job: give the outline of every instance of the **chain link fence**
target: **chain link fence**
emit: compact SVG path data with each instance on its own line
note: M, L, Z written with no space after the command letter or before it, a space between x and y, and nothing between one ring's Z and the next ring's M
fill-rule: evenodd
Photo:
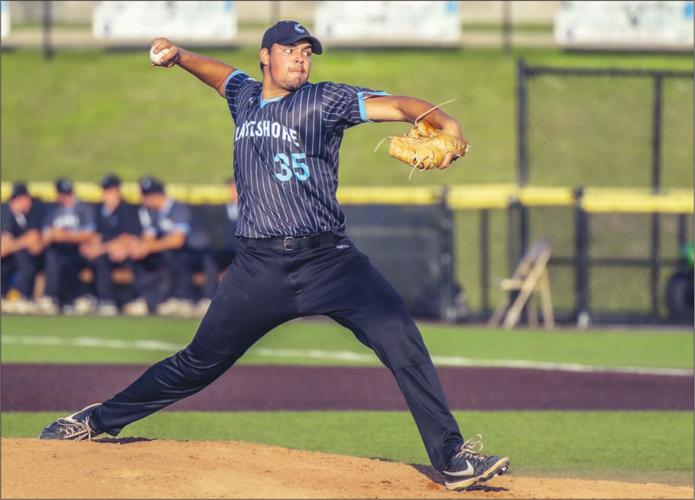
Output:
M597 69L529 66L518 60L518 181L521 186L567 186L577 190L576 209L518 206L518 219L513 230L512 261L539 238L549 240L553 248L550 277L558 314L569 318L587 315L599 319L654 322L673 319L666 300L668 279L682 268L681 249L692 240L692 214L661 207L651 209L649 200L635 201L644 193L652 193L656 198L678 192L693 190L693 74L686 72L602 68ZM593 200L600 199L600 188L611 188L607 207L586 210L581 204L584 188L594 191ZM622 198L620 189L635 196Z

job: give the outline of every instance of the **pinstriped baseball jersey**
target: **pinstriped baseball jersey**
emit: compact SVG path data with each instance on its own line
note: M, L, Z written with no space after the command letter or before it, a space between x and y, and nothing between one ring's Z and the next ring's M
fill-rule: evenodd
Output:
M345 217L336 200L338 177L339 150L344 129L368 121L364 103L365 95L387 95L387 93L333 82L307 83L285 96L267 101L261 97L262 84L237 69L230 74L225 85L226 98L235 124L234 151L234 170L238 193L239 217L236 235L247 238L267 238L285 236L301 236L328 231L344 232Z

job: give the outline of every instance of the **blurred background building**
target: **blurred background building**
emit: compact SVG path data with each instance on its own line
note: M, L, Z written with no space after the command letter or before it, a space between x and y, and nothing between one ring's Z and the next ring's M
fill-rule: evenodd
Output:
M691 50L692 42L692 1L625 1L603 2L512 1L352 2L308 1L140 2L56 1L3 1L3 17L8 18L3 24L3 43L4 47L37 46L48 43L56 47L74 47L94 45L127 46L133 43L124 36L103 34L96 26L101 11L120 12L133 23L137 13L150 12L154 17L157 10L197 12L202 17L207 4L219 4L213 9L225 9L229 12L230 36L216 36L210 26L208 36L196 35L197 43L211 45L256 45L265 27L282 18L298 19L327 40L327 45L415 45L488 47L497 46L549 47L554 45L602 49L612 46L626 49L657 50ZM451 29L442 27L452 21L457 30L453 36L445 35ZM208 18L211 26L223 20L211 12ZM374 30L374 36L364 37L364 31ZM342 32L331 33L331 23ZM420 37L418 33L428 33L430 37Z

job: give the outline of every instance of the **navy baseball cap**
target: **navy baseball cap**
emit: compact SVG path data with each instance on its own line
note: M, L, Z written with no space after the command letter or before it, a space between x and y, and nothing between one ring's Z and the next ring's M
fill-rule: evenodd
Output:
M304 39L308 40L311 45L314 54L322 54L322 46L320 42L316 37L312 36L308 29L296 21L285 20L278 22L274 25L265 31L262 41L261 48L270 49L274 43L285 45L290 45Z
M113 174L106 174L99 184L104 189L119 187L121 184L121 180L117 175Z
M30 195L29 194L26 184L22 182L18 182L13 185L12 191L10 196L10 200L13 200L18 197L26 195Z
M139 183L142 196L155 193L164 193L164 187L163 183L153 177L149 176L145 176L141 178Z
M67 178L60 178L56 180L55 185L56 191L61 194L73 194L73 184L71 180Z

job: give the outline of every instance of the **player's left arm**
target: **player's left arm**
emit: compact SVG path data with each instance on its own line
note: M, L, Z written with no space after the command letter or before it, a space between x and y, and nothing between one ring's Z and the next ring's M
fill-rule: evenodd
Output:
M421 115L436 106L435 105L420 99L404 96L369 96L365 101L365 108L368 119L374 122L400 121L412 123ZM463 140L461 128L458 121L440 109L435 109L426 115L423 120L440 130ZM448 166L455 158L452 153L448 153L441 168Z

